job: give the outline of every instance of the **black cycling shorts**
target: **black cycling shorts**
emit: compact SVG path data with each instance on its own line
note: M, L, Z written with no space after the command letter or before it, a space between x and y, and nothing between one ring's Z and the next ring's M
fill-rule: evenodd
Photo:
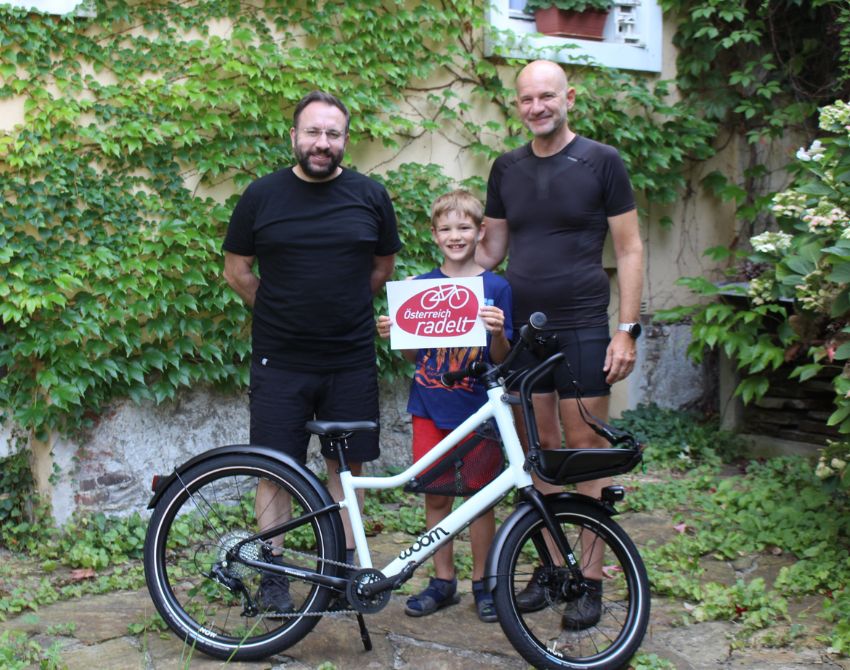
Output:
M606 374L603 369L610 338L607 326L554 331L546 331L547 335L556 334L558 339L558 347L550 352L561 351L565 356L565 363L557 366L548 374L541 378L533 389L533 393L549 393L557 391L560 398L575 398L577 394L577 386L582 397L596 397L610 395L610 386L605 380ZM524 351L516 363L516 367L536 364L541 361L528 351Z
M305 463L310 435L304 426L312 419L348 421L378 420L379 410L377 371L376 366L328 373L313 373L273 368L252 360L250 386L250 444L271 447ZM378 432L362 431L348 438L348 460L356 464L377 459L380 453ZM321 452L324 456L337 459L323 440Z

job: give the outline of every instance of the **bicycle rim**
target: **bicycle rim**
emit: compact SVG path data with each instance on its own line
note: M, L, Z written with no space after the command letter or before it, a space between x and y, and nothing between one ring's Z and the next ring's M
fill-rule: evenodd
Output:
M640 645L646 630L649 614L649 587L644 566L634 545L622 529L601 511L589 505L554 503L558 520L581 568L588 575L601 578L602 590L598 621L587 622L585 605L578 601L591 595L581 595L566 569L550 568L542 609L532 612L521 612L517 602L517 595L523 591L532 579L536 568L546 562L540 555L543 522L536 514L530 514L514 528L505 542L498 564L499 573L494 597L504 631L519 653L536 667L603 670L614 670L624 667Z
M146 577L154 604L170 627L188 644L220 659L260 659L289 647L309 632L319 619L314 612L325 610L331 595L328 590L297 579L287 580L292 606L283 614L272 612L265 606L261 587L266 572L233 559L234 548L257 531L257 514L268 514L284 493L291 495L292 518L319 507L322 502L311 486L289 469L266 461L244 456L203 463L183 475L162 498L150 522L145 555ZM288 566L335 575L337 567L331 562L339 558L339 548L330 519L326 515L309 521L273 541L283 547L282 558ZM239 547L238 556L253 560L267 561L271 547L269 542L253 541ZM267 492L260 505L256 502L260 483Z

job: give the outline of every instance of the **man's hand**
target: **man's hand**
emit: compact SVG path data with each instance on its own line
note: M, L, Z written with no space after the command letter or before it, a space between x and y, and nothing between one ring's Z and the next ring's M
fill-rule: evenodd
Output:
M636 358L636 340L624 331L617 331L613 336L607 349L604 370L607 384L613 384L626 378L633 370Z

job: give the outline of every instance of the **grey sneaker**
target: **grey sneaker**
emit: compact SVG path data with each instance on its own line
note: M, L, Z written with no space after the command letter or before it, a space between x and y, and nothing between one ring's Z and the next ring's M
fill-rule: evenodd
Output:
M293 611L293 602L289 592L289 581L287 577L282 575L264 573L261 578L259 592L260 608L264 613L266 617L272 618L279 617Z
M576 631L586 629L598 623L601 617L602 603L602 582L598 580L586 579L587 589L581 596L567 603L562 619L562 627L566 630Z

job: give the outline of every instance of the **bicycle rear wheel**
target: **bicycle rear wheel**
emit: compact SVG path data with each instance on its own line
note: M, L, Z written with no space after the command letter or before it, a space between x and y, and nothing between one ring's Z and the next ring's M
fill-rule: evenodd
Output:
M550 504L585 576L601 576L602 594L598 621L580 625L574 623L578 602L586 588L571 579L570 572L561 566L563 561L544 560L543 520L536 512L526 513L506 536L498 559L494 603L504 632L518 652L536 668L582 670L614 670L624 667L641 644L648 623L650 604L649 586L645 568L636 547L622 528L597 506L574 500L560 500ZM541 566L544 597L541 610L523 613L517 603L517 595L524 590L534 576L536 567Z
M144 560L147 585L156 608L171 629L191 647L220 659L253 660L267 657L297 643L316 625L320 612L326 611L332 591L298 579L288 580L292 606L282 615L276 611L273 618L263 609L260 585L265 571L242 563L232 555L241 542L258 531L257 517L279 509L282 495L289 494L293 518L323 507L323 500L313 484L288 465L255 455L229 454L198 463L173 482L158 502L148 526ZM344 540L341 536L341 526L328 513L309 519L274 542L283 546L282 560L289 566L336 576L340 567L333 562L344 561ZM256 561L270 561L271 543L255 541L241 545L237 556ZM259 485L263 493L257 503Z

